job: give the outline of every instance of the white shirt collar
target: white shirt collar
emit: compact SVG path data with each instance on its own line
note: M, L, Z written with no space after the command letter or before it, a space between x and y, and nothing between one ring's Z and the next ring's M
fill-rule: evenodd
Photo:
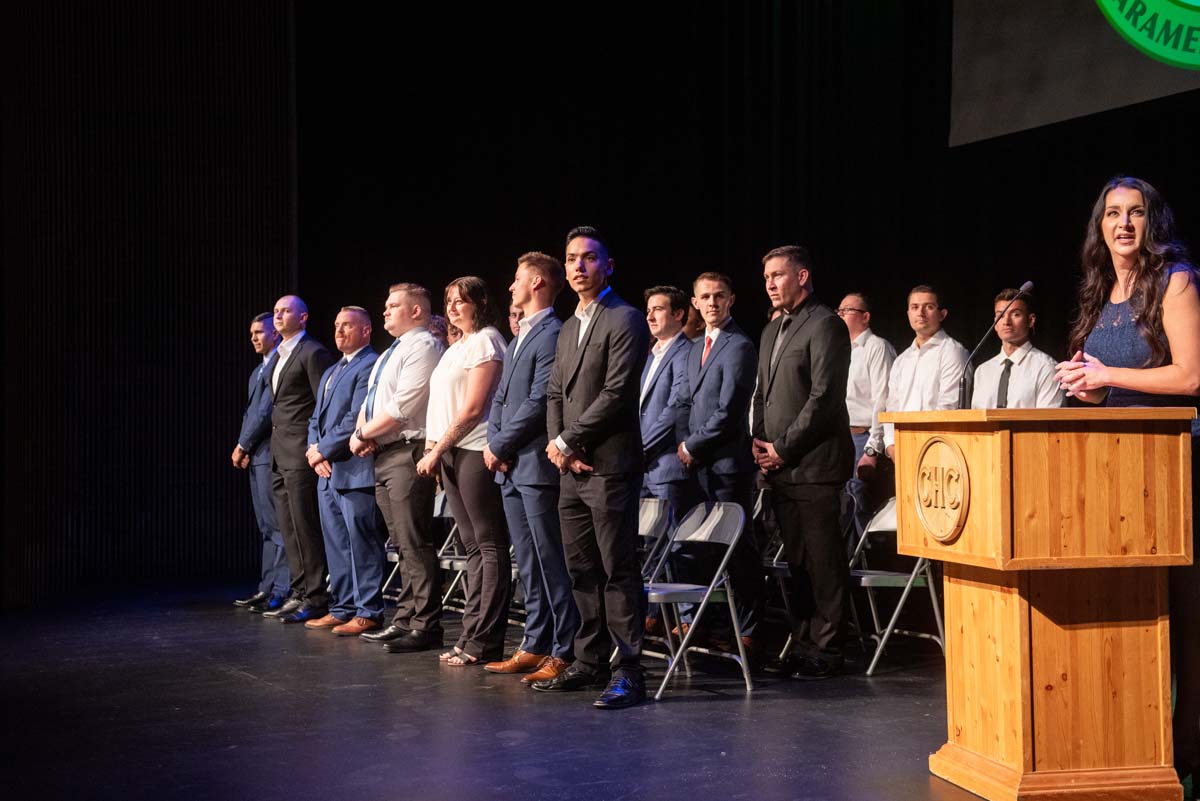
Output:
M706 325L706 330L704 336L712 338L715 340L720 333L725 329L732 320L732 316L728 315L718 326L709 329Z
M533 314L518 321L518 337L524 336L538 323L553 312L553 307L546 307Z
M365 345L348 354L342 354L342 360L348 363L354 359L357 354L361 352L366 346Z
M281 341L277 348L280 352L281 358L288 356L306 335L306 330L302 329L291 338Z
M1026 340L1026 342L1018 348L1010 355L1005 354L1003 347L995 359L1002 363L1006 358L1016 364L1021 364L1028 355L1033 349L1032 340Z
M652 353L656 356L667 351L682 335L682 329L667 340L656 340L655 344L652 348Z
M931 346L936 347L941 345L949 338L943 327L927 340L924 346L918 346L915 336L910 349L919 351Z
M872 330L868 327L857 337L852 340L852 347L862 347L872 335Z
M578 304L574 315L577 317L590 319L594 314L597 306L602 299L611 292L611 286L606 286L598 296L590 303L585 307Z

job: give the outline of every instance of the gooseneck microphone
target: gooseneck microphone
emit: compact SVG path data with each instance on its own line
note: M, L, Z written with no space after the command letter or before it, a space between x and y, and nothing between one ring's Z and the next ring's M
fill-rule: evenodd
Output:
M969 356L964 367L959 383L959 399L958 408L963 409L969 408L969 399L967 395L967 387L968 375L972 368L973 359L988 339L989 335L993 333L996 320L1003 318L1014 302L1032 291L1034 284L1030 281L1026 281L1019 289L1016 295L1011 299L998 316L994 318L984 335Z

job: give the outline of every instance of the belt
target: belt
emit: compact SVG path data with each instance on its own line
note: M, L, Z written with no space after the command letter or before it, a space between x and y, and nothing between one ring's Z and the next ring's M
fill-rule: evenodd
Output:
M860 435L866 433L870 430L868 426L855 426L851 425L849 428L851 435Z
M414 444L419 442L424 443L424 437L418 437L416 438L404 438L379 446L376 451L377 454L385 452L393 448Z

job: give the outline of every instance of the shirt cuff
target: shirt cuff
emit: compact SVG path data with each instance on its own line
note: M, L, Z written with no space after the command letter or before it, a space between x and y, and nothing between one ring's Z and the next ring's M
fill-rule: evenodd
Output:
M885 447L890 447L895 444L894 429L894 425L886 422L883 426L883 439Z
M573 449L569 447L563 439L561 435L560 435L555 438L554 443L561 453L565 456L569 456L573 453Z

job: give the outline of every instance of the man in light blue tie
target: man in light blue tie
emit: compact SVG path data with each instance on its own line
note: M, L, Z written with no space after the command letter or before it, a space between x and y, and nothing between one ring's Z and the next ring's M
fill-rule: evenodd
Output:
M251 344L262 360L249 375L248 397L237 444L231 455L232 466L248 471L253 509L262 540L261 576L257 592L246 598L235 600L234 605L256 612L270 611L281 607L290 590L290 580L282 535L278 526L272 493L270 437L272 400L269 377L274 367L275 351L279 336L274 327L272 314L267 312L255 316L250 325Z

